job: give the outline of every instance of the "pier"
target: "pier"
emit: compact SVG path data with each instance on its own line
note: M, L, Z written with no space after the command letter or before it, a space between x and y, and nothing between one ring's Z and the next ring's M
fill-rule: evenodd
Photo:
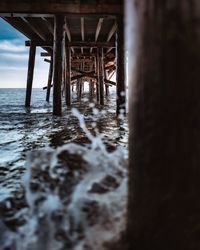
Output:
M16 29L28 38L24 45L29 47L29 57L27 73L27 79L25 103L26 108L31 106L31 95L32 91L36 49L40 47L45 50L41 54L45 62L49 63L49 72L47 85L43 87L46 91L46 101L49 102L51 88L53 88L53 115L62 116L61 93L63 89L66 106L71 106L71 95L72 89L76 89L78 97L81 98L85 80L90 86L90 95L96 95L96 102L103 106L105 97L108 94L110 86L116 86L116 114L125 113L125 83L124 50L124 36L123 13L124 5L123 1L87 1L22 1L1 1L0 6L0 16ZM111 80L112 75L116 73L116 82Z
M95 96L97 103L103 107L110 86L116 86L116 114L125 113L126 92L125 83L125 38L129 41L129 47L127 51L129 67L128 71L129 95L129 151L128 184L126 228L115 246L109 249L130 250L200 250L200 201L199 197L200 183L200 80L200 0L162 0L158 1L150 0L55 0L47 1L37 0L0 0L0 16L7 22L28 38L25 44L30 49L28 67L25 106L29 107L31 103L31 97L36 48L41 47L44 51L40 54L49 65L48 81L44 87L46 91L46 101L49 102L50 93L53 88L53 115L62 116L62 90L64 94L65 102L68 107L72 106L71 97L72 89L77 91L78 98L82 98L85 80L89 83L90 96ZM116 81L112 80L112 75L116 73ZM125 25L129 28L125 37ZM95 207L95 203L90 206Z

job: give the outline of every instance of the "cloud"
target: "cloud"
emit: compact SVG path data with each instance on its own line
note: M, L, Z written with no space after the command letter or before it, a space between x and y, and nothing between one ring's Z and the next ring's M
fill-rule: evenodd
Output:
M5 87L26 87L26 82L28 66L29 49L24 44L26 38L7 23L0 18L0 77L0 88ZM40 56L41 48L37 48L35 63L34 80L33 87L40 87L45 86L48 78L48 74L49 64L45 63Z
M0 59L4 59L17 60L24 61L22 60L27 60L28 56L27 54L17 54L7 53L3 53L5 54L0 54Z
M14 52L18 52L16 53L22 52L26 52L27 50L27 48L25 46L21 45L20 45L18 40L0 40L0 53L5 51Z
M0 71L9 71L7 72L14 71L27 71L27 67L23 67L22 65L22 67L18 66L12 66L4 65L0 65Z

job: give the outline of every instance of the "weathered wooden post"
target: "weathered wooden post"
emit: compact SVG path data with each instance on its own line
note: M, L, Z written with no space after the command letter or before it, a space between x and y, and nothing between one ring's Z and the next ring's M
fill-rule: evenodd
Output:
M62 60L63 62L63 47L62 49L63 44L64 32L63 33L64 20L64 16L60 15L55 15L54 20L54 39L53 58L53 73L54 71L53 78L53 115L61 116L61 87L62 79L63 65Z
M125 55L124 36L124 23L123 16L118 16L117 19L117 34L116 39L117 51L117 78L116 95L117 93L116 106L117 104L116 112L118 116L121 112L124 114L126 113L126 95L125 76L125 58L124 60Z
M97 56L98 60L98 67L99 67L98 71L98 75L99 89L100 104L103 105L104 105L104 69L103 54L103 48L98 48L97 50L98 58Z
M134 49L129 50L129 67L136 66L129 70L130 101L129 106L130 133L129 148L130 161L129 166L129 194L128 217L128 238L130 250L161 250L189 250L200 250L200 244L200 201L199 197L200 183L200 86L200 75L199 71L200 59L200 4L199 0L190 1L186 0L161 1L127 0L128 6L128 25L135 24L135 28L127 32L130 45L134 44Z
M49 68L48 81L47 86L46 101L49 102L50 96L51 87L53 72L53 58L51 55L51 60Z
M94 94L94 80L90 79L90 84L89 82L90 90L90 96L92 97Z
M65 95L66 105L69 106L71 105L71 48L66 44L68 43L65 43ZM64 40L66 41L66 39Z
M97 56L95 58L96 64L95 62L96 66L95 68L96 68L97 81L96 79L96 97L98 103L100 99L100 93L99 88L100 90L99 81L99 72L100 74L99 69L99 54L97 49Z
M105 86L105 95L108 96L109 94L109 85L108 84L104 84ZM106 69L104 69L104 77L107 81L108 78L108 74Z
M29 55L28 68L27 79L26 96L25 103L25 107L30 107L31 99L32 89L33 77L34 71L35 59L36 47L35 45L31 43L29 51Z
M82 78L81 85L82 93L84 93L84 80L85 82L84 78ZM82 66L82 71L86 72L85 71L85 63L83 59Z
M79 86L78 84L79 88L79 94L78 96L81 100L82 94L82 78L80 78L79 81ZM80 70L83 70L83 64L81 61L80 66Z

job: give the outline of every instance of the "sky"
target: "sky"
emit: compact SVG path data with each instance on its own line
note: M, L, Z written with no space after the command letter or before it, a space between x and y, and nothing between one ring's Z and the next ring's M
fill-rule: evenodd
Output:
M0 88L25 88L26 86L27 73L28 61L29 48L25 46L25 41L28 40L26 37L16 30L10 25L1 18L0 19ZM48 73L49 64L43 61L45 60L39 55L42 49L38 48L37 49L36 55L35 68L33 82L33 88L39 88L43 87L47 85Z

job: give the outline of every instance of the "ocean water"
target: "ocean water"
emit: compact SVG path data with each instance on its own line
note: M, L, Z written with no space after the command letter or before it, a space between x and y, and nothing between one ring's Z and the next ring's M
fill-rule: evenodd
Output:
M95 103L95 97L89 97L88 93L84 93L83 97L80 101L74 92L72 98L72 108L67 108L63 101L63 117L52 117L52 104L45 101L45 91L41 89L33 89L31 108L24 108L25 89L0 89L0 219L0 232L4 232L0 237L0 249L25 249L51 249L55 250L64 249L97 249L101 250L105 249L105 245L111 241L118 239L125 226L126 202L127 192L126 188L127 178L126 168L127 162L127 146L128 130L126 117L122 120L117 119L115 113L115 91L111 90L109 95L105 100L105 106L102 107Z

